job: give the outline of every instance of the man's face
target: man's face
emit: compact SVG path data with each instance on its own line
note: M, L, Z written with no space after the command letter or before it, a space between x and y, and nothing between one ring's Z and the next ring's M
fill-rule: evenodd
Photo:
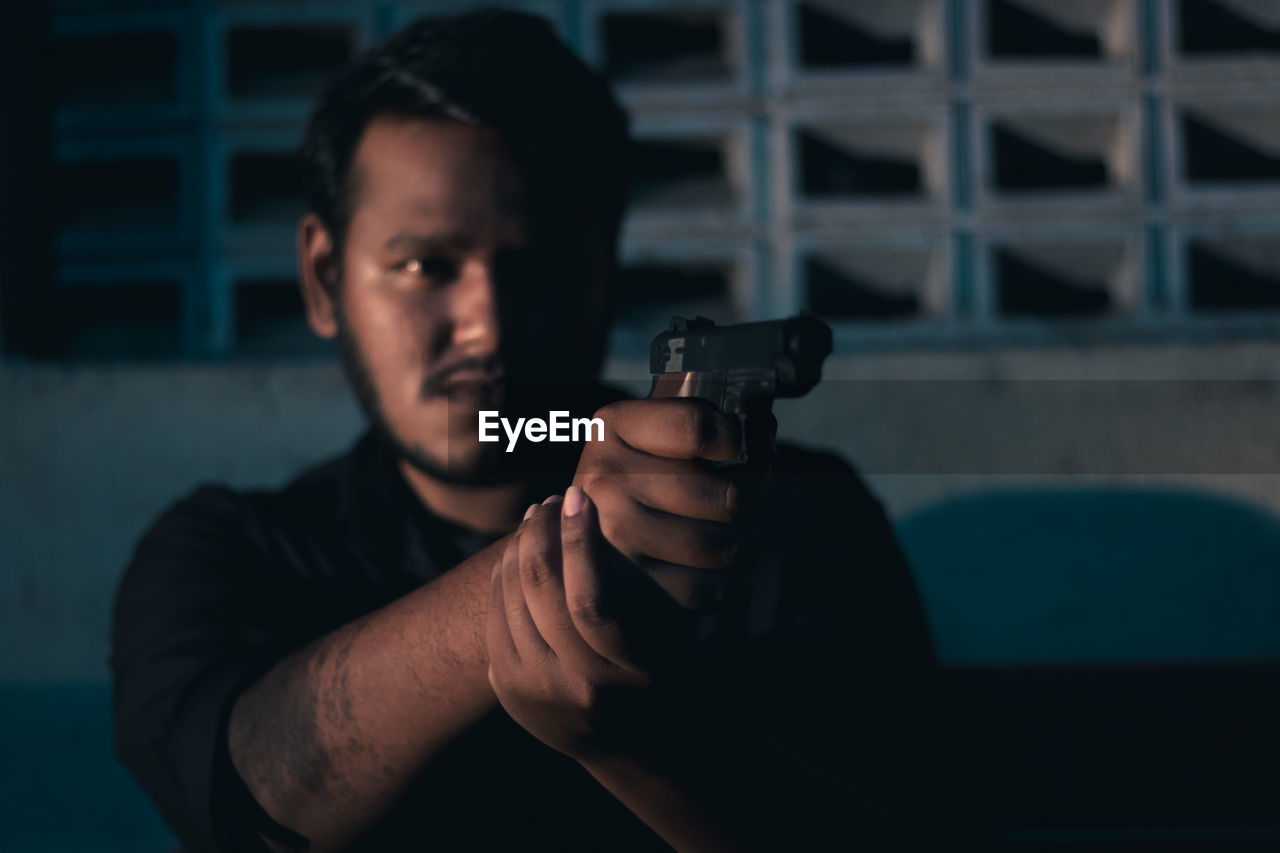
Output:
M538 303L560 301L565 283L547 280L552 270L580 269L581 264L546 264L547 241L536 241L530 223L525 185L499 138L491 131L455 123L377 117L367 128L352 160L352 213L344 243L334 313L344 358L364 407L419 469L438 477L461 482L502 479L503 445L478 442L478 410L497 410L506 416L514 383L528 378L521 369L538 356L539 341L529 337L526 321L536 323ZM542 324L542 336L561 332Z

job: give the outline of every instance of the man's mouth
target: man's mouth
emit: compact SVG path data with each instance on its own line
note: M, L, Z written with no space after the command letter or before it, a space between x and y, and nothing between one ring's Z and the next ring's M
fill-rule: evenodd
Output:
M502 364L496 359L469 359L428 377L422 388L421 396L425 400L440 397L457 402L484 401L501 396L505 389L506 381L506 372Z
M468 371L454 374L448 377L444 384L442 396L446 397L451 403L495 406L502 400L506 387L505 376L501 373L481 373Z

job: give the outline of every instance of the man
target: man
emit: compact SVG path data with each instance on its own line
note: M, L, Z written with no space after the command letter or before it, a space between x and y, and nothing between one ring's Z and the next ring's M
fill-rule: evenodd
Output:
M456 849L641 850L772 849L901 839L920 735L911 722L933 664L917 596L882 512L848 468L831 456L780 448L773 479L763 486L715 466L735 457L741 439L733 422L698 400L627 400L594 385L602 358L625 183L626 121L606 88L536 19L506 12L413 25L374 50L325 92L302 147L311 204L297 231L301 283L310 327L337 343L372 428L348 455L310 472L282 491L243 493L207 486L170 509L140 543L118 595L114 635L118 751L188 848L217 850ZM569 445L525 442L517 454L478 439L478 413L539 411L601 417L604 440Z

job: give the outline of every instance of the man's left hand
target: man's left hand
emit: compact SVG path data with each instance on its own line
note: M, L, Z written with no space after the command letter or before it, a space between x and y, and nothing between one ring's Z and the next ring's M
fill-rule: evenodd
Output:
M670 707L637 645L635 631L625 631L606 588L607 554L595 506L580 488L572 486L564 499L557 497L529 510L493 573L486 634L490 660L488 678L505 711L520 725L547 745L579 760L646 750L645 733L663 730ZM662 614L652 614L661 623Z

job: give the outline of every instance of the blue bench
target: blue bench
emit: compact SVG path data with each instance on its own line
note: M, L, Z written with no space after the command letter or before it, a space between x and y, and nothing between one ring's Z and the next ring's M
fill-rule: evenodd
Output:
M1280 850L1280 521L1254 507L1203 494L1140 490L1077 490L986 493L942 503L903 519L898 531L912 564L946 676L943 708L936 718L952 753L944 764L943 795L968 818L1003 830L1021 849L1224 850Z

